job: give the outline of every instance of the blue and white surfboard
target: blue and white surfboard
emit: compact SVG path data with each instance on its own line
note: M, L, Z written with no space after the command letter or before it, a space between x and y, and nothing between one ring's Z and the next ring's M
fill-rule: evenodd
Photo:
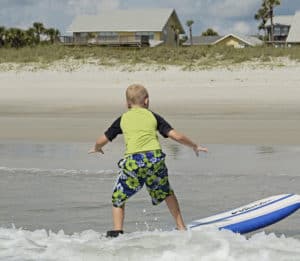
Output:
M283 195L278 195L259 200L232 210L208 217L193 221L187 226L189 230L190 229L195 230L200 229L204 226L210 226L215 227L219 229L225 229L230 230L236 233L242 233L240 234L251 232L265 227L275 223L281 220L290 215L296 211L300 208L300 195L292 194L281 194Z

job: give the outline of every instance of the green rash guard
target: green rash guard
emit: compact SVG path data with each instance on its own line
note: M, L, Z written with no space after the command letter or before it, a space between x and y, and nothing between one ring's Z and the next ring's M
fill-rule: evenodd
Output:
M155 113L147 109L143 108L132 108L127 111L112 124L105 133L105 136L111 141L119 134L123 134L125 142L126 148L125 155L148 151L160 150L161 148L157 134L157 130L164 137L168 137L168 133L172 128L169 123L165 121L162 117Z

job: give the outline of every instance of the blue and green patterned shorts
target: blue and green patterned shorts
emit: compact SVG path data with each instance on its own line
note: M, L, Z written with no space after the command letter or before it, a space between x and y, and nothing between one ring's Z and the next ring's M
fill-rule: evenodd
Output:
M146 152L133 154L132 154L119 161L118 164L121 170L113 190L112 199L113 206L118 207L122 207L127 199L134 195L137 192L146 184L147 189L152 199L152 204L156 205L162 202L167 197L174 193L170 186L168 179L168 171L165 162L165 154L160 150Z

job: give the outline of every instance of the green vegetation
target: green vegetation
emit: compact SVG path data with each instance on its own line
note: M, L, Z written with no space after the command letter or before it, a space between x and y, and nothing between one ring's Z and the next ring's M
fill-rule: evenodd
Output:
M20 66L26 66L34 64L37 69L46 68L60 62L69 70L77 69L74 67L84 64L93 64L99 66L119 66L127 70L144 69L148 69L154 66L154 68L163 69L167 66L175 65L180 67L185 70L198 70L210 68L218 66L225 67L250 62L259 63L263 65L267 62L271 65L277 66L272 62L278 58L286 58L300 62L300 47L286 48L263 47L236 49L229 47L202 47L198 46L188 47L174 47L140 48L114 48L91 46L65 46L58 44L52 45L40 45L33 47L26 47L17 49L11 48L0 48L0 65L11 64L16 64Z
M36 21L29 29L25 30L18 28L6 28L0 25L0 47L13 48L19 48L27 46L35 46L41 44L49 44L49 43L53 44L59 41L60 32L56 29L52 28L45 28L43 24ZM47 40L42 41L40 36L42 36Z
M201 33L203 34L200 35L205 36L218 36L219 34L211 28L209 28L205 31Z

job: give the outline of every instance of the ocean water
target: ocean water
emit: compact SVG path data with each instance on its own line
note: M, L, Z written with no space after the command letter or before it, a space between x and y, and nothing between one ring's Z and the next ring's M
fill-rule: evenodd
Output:
M103 236L107 230L111 229L111 191L118 172L116 162L122 157L123 146L120 138L116 142L106 147L104 155L88 155L87 151L94 144L84 143L65 143L0 141L0 260L173 260L300 260L300 211L265 229L246 235L240 235L227 231L219 231L211 229L184 232L172 231L174 223L164 203L155 207L151 205L149 197L144 189L130 200L126 206L125 230L127 234L116 239L107 239ZM208 145L209 153L195 157L191 150L163 139L163 146L167 156L170 180L178 198L185 221L187 222L234 208L268 196L286 193L300 193L300 173L299 168L300 146L224 145L220 144Z

